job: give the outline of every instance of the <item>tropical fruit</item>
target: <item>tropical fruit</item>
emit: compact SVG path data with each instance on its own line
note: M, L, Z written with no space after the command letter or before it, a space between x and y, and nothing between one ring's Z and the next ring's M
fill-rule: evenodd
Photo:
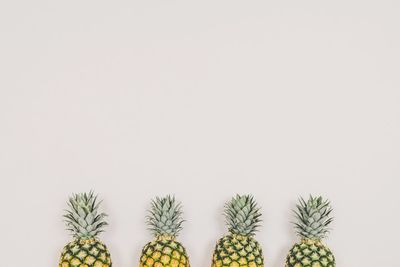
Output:
M101 201L97 201L97 196L92 192L75 194L69 198L68 205L69 207L64 216L66 224L68 230L72 232L73 240L64 247L59 262L59 267L112 267L110 254L107 248L98 238L98 234L102 232L107 223L105 220L106 214L104 213L99 213L98 209Z
M260 220L261 212L252 195L236 195L226 204L224 213L229 232L217 241L212 260L212 267L263 267L263 255L261 246L254 238L255 233L260 225Z
M285 267L335 267L335 259L330 249L320 241L329 233L329 225L333 219L330 215L332 211L329 200L325 200L321 197L316 197L310 196L307 202L302 198L300 198L297 208L294 212L296 217L295 228L298 235L301 239L301 241L293 246L287 255Z
M175 200L175 197L169 195L161 198L157 197L152 201L147 220L149 229L154 236L154 240L146 244L143 249L140 259L140 267L190 267L187 253L185 248L176 239L182 227L183 222L181 204Z

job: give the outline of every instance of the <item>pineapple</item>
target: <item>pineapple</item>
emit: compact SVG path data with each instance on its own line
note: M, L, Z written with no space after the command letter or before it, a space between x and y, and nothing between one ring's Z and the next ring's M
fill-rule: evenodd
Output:
M297 221L294 225L297 233L300 237L301 241L292 247L287 257L285 267L335 267L335 259L329 248L324 245L321 241L327 235L329 231L328 227L333 219L330 215L332 209L330 206L330 202L321 198L323 197L312 197L311 195L307 202L302 198L300 198L300 202L295 211Z
M106 214L97 212L101 201L97 201L97 196L92 192L75 194L69 198L68 204L69 208L64 216L67 227L67 229L71 231L74 239L68 244L64 248L61 255L59 263L59 267L112 267L110 254L106 247L96 236L103 231L103 229L107 224L105 220Z
M177 236L182 228L183 219L182 218L181 204L175 201L175 197L169 196L161 198L157 197L152 201L151 208L147 217L149 229L154 235L155 239L144 246L140 259L140 267L190 267L188 256L185 249L182 244L175 240Z
M262 249L259 243L254 238L255 233L260 225L260 209L251 195L236 195L225 206L225 210L224 214L226 218L226 222L228 226L229 233L223 237L217 242L212 260L212 267L263 267L263 258Z

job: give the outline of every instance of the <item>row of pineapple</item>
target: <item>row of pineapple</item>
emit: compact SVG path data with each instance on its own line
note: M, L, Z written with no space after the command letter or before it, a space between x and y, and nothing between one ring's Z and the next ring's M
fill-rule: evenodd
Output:
M64 247L60 259L59 267L113 267L110 254L105 245L97 238L107 224L105 220L106 214L99 211L100 202L94 192L86 193L74 194L68 201L69 208L64 216L67 227L73 234L74 239ZM261 210L251 195L236 195L225 206L224 214L228 228L228 233L217 241L212 259L211 267L263 267L263 255L261 247L254 237L257 229L260 225ZM328 227L332 220L330 202L319 197L311 197L306 201L301 197L294 213L297 220L294 224L295 229L301 240L291 248L287 256L285 267L335 267L335 259L330 249L321 242L329 231ZM147 219L149 228L154 235L155 239L144 246L140 259L140 267L190 267L188 255L183 245L176 240L183 224L181 204L171 196L156 198L152 201Z

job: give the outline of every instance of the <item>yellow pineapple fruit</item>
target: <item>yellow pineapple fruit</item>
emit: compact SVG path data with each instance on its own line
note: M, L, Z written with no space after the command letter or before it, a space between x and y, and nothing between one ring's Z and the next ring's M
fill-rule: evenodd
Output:
M182 228L183 219L182 218L181 204L176 201L174 197L168 195L168 196L161 198L157 197L152 202L147 219L148 219L149 230L153 233L155 239L144 246L140 259L140 267L190 267L188 256L184 247L176 239L177 236Z
M65 246L61 254L59 262L59 267L112 267L112 264L109 252L107 248L97 237L99 233L103 232L103 229L107 224L105 220L106 214L104 213L98 213L99 203L93 192L75 194L69 198L68 204L69 208L64 216L67 227L73 234L73 240Z

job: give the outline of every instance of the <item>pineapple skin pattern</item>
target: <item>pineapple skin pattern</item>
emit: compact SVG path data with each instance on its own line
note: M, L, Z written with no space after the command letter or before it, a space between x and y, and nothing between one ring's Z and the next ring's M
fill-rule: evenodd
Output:
M237 195L226 203L224 212L226 223L228 227L229 233L218 240L214 252L212 259L211 267L263 267L264 263L263 255L261 246L254 238L255 233L260 225L260 218L261 214L260 210L252 195Z
M295 228L298 235L301 239L301 241L293 246L286 257L285 267L335 267L336 265L334 256L330 249L321 242L322 239L326 237L330 230L328 226L334 220L330 215L332 211L329 201L325 200L321 197L316 197L310 196L306 202L303 198L299 198L299 203L295 211L296 219Z
M160 238L146 244L142 251L142 255L140 259L140 267L189 267L188 256L184 247L178 242L172 239L164 238Z
M308 240L304 240L299 243L294 245L290 251L287 257L285 267L335 267L335 258L330 249L318 241Z
M106 246L98 240L94 239L89 240L75 240L66 245L63 250L60 258L60 262L59 267L111 267L112 265L111 261L110 254Z
M98 211L101 201L97 201L97 196L92 192L74 194L69 198L68 205L69 208L64 216L67 228L73 235L73 240L65 246L61 254L59 262L59 267L112 267L112 263L110 254L105 244L102 243L97 237L99 233L103 232L103 228L108 224L105 220L106 214Z
M238 267L242 266L255 267L263 267L263 256L262 249L258 242L254 238L250 236L245 236L233 234L231 235L227 235L220 239L217 243L212 261L212 267Z
M151 208L147 217L147 222L149 229L153 234L155 238L154 240L146 244L142 250L139 267L190 267L188 255L185 248L180 242L176 241L176 238L181 230L184 221L182 217L182 207L180 202L177 202L174 196L168 195L164 197L157 197L151 201Z

